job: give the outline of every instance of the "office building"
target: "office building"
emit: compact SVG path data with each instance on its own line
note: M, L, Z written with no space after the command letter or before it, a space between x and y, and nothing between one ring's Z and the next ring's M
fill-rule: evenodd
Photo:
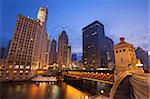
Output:
M11 40L9 40L5 53L5 60L7 57L10 46L11 42Z
M68 46L68 48L67 59L67 63L66 68L69 68L70 70L71 66L71 46Z
M3 80L14 80L12 81L26 80L30 79L30 71L33 70L45 68L48 64L49 58L49 45L50 39L48 33L46 32L46 28L47 16L48 12L47 8L42 6L39 10L38 13L38 18L36 19L32 19L32 18L21 15L18 15L18 18L16 24L16 29L13 36L9 50L7 58L7 65L5 68L4 76Z
M72 56L71 60L74 61L78 60L77 59L77 54L73 53Z
M94 22L87 26L82 29L83 35L83 63L87 69L91 69L91 68L95 69L99 68L103 68L107 67L106 49L105 40L104 25L101 23L97 21Z
M65 31L62 31L61 35L59 35L58 48L57 61L59 68L59 69L63 69L66 68L67 63L68 49L68 37Z
M55 62L56 64L57 58L57 54L56 50L57 44L55 39L53 39L51 43L50 56L49 60L50 58L50 63L48 64L53 65Z
M107 64L108 68L113 69L114 68L115 60L114 53L113 48L114 50L114 44L112 40L113 39L108 38L110 37L105 37L106 42L105 40L106 53L107 59Z
M140 63L143 64L143 67L145 71L147 70L148 71L149 70L150 72L149 60L148 53L141 48L139 47L135 50L137 59L138 59L142 62Z
M0 49L0 59L4 59L5 58L5 54L6 48L2 47Z

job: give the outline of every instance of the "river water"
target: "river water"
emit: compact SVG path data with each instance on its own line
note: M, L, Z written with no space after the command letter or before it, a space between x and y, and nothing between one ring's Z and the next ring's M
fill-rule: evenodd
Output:
M0 83L0 99L90 99L90 98L93 94L90 93L90 92L82 90L82 91L77 88L73 87L70 85L64 82L56 83L58 84L42 83L25 82L14 82L10 83Z

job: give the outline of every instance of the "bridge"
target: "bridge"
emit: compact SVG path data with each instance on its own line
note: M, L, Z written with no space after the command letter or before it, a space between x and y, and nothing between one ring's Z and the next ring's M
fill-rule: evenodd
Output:
M93 81L105 83L109 84L113 84L114 80L113 71L85 71L81 70L83 71L68 71L63 74L65 76L69 77L73 77L75 81L75 79L83 79Z
M109 97L107 97L100 95L102 93L99 93L99 96L93 98L98 99L102 99L102 97L106 99L128 99L129 96L132 99L149 99L150 94L150 90L149 86L150 82L150 74L142 72L140 68L135 68L137 69L129 69L123 72L119 72L116 76L113 72L114 71L104 71L106 72L100 71L67 71L62 74L66 77L71 77L72 79L70 80L76 80L83 79L91 81L102 82L102 83L111 84L113 85L110 91ZM122 90L123 89L125 90ZM124 98L121 98L122 97Z

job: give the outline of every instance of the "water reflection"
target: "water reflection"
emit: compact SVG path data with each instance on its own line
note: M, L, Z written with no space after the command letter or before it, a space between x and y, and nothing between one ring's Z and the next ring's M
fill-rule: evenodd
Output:
M16 82L14 83L0 83L0 98L5 99L89 99L89 98L91 95L82 91L79 90L71 86L66 83L62 82L57 84L41 83L36 83L38 84L29 82L23 83L25 82Z

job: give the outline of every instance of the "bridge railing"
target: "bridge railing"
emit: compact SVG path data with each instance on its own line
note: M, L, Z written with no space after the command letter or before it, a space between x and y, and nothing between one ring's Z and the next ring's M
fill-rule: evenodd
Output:
M149 83L147 83L146 76L145 74L133 74L131 80L130 78L130 82L132 86L134 95L136 99L149 99L150 95L150 90Z
M130 74L130 72L128 71L123 72L119 73L119 75L117 75L117 77L114 83L112 89L111 87L110 95L110 99L114 99L115 94L118 87L120 83L126 76Z
M80 77L89 78L101 80L113 82L114 81L114 77L113 74L109 73L105 73L101 72L102 73L96 72L87 72L73 71L69 71L64 75L70 75L71 77L71 75Z

